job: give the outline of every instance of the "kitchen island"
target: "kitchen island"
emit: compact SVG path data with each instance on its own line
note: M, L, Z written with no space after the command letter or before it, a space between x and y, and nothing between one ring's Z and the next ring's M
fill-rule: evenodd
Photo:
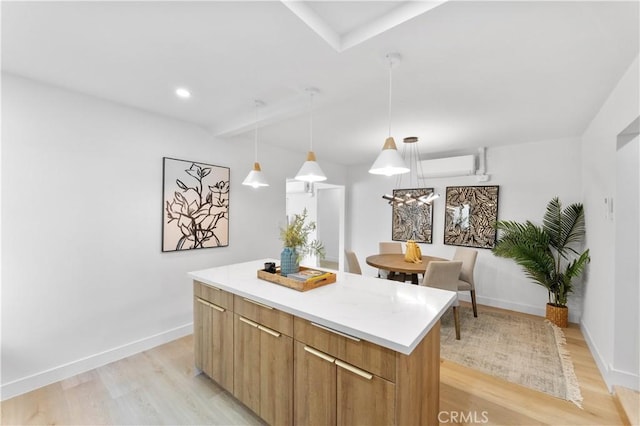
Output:
M439 379L440 317L453 302L456 293L347 273L338 273L335 283L304 292L300 292L257 278L257 270L273 259L263 259L189 273L194 282L194 334L196 366L270 424L436 424L439 404Z

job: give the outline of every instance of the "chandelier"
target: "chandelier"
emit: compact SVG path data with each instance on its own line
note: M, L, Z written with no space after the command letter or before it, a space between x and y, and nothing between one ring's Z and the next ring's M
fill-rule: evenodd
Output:
M411 205L415 203L418 205L430 204L441 196L433 191L426 193L420 189L419 178L424 175L418 147L418 137L412 136L403 139L402 157L409 168L408 179L407 185L404 188L407 188L401 196L385 194L381 197L389 202L388 204L394 206ZM397 175L395 188L399 189L403 188L403 182L405 174Z

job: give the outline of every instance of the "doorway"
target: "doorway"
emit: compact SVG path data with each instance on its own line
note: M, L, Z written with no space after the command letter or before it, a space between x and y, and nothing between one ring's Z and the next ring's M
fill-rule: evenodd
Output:
M315 221L317 226L315 231L309 238L317 239L323 243L326 254L325 259L318 259L313 256L303 259L301 263L305 265L325 268L340 271L344 271L344 258L345 190L344 186L324 183L310 183L287 179L286 186L286 214L288 220L292 215L301 213L306 208L308 215L308 220Z

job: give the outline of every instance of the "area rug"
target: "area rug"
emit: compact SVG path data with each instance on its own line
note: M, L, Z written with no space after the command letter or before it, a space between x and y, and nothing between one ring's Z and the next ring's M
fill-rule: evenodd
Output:
M571 401L581 408L582 397L571 359L565 347L566 343L563 330L542 318L537 319L493 311L478 313L478 318L474 318L471 308L464 307L460 309L461 331L461 340L456 340L452 311L446 312L442 318L441 339L441 357L448 360L556 397Z

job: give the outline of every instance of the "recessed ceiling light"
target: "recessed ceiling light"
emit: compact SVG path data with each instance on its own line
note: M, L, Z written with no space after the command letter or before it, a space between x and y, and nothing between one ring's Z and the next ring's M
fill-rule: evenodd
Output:
M175 89L175 94L179 97L183 99L187 99L191 97L191 92L187 89L182 87Z

